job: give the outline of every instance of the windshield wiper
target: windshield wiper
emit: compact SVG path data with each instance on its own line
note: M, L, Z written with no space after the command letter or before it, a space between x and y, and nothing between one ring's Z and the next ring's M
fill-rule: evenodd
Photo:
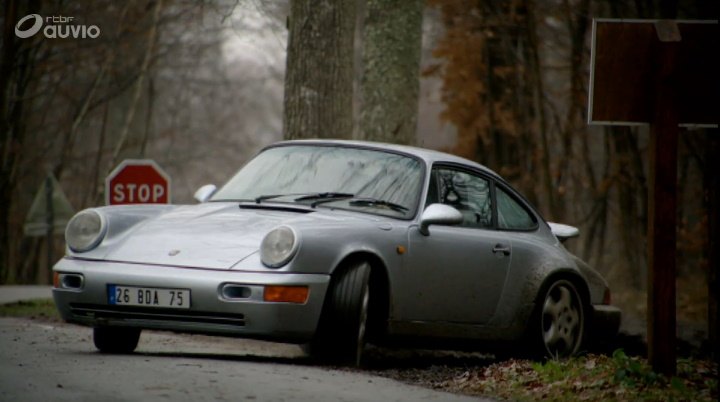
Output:
M400 212L406 212L410 210L405 206L388 201L374 198L358 197L351 193L333 192L322 192L303 195L293 200L294 202L309 201L314 201L309 205L313 208L320 204L351 198L352 198L348 205L355 206L385 207ZM292 196L301 194L277 194L263 195L255 198L255 202L259 204L263 201L275 198Z
M315 200L309 205L313 208L322 203L332 201L339 199L350 198L354 197L354 194L349 193L335 192L321 192L323 193L318 193L306 195L293 200L296 202L302 201Z
M259 196L254 199L255 203L260 203L266 200L282 197L288 196L299 195L297 194L271 194L269 195L263 195Z
M354 196L354 194L337 192L323 192L321 193L300 193L280 194L276 194L262 195L255 198L254 201L259 204L260 203L267 200L276 198L293 196L302 195L302 196L294 199L293 201L295 202L313 200L320 200L315 202L322 201L328 201L343 198L350 198ZM315 203L310 205L314 208Z
M353 206L371 206L386 207L399 212L406 212L410 210L405 206L388 201L379 199L371 198L357 198L350 201L349 204Z

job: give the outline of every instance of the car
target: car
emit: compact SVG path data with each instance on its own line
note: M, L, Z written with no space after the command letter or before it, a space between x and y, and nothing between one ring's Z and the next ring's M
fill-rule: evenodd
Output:
M53 267L54 300L65 321L93 327L94 345L103 353L132 353L143 329L244 337L303 344L313 356L340 364L360 365L367 343L383 345L471 345L478 346L508 343L542 356L567 357L581 350L593 334L613 335L618 329L622 311L610 304L610 289L600 274L566 250L562 242L579 234L573 226L549 223L505 180L481 164L445 153L407 146L343 140L296 140L277 143L264 148L219 189L207 184L196 192L196 205L131 205L90 208L76 214L66 226L66 255Z

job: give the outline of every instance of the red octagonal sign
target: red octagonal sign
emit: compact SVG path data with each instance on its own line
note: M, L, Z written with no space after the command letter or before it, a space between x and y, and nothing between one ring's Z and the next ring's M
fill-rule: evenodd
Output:
M152 160L125 160L108 175L105 181L105 195L106 205L141 204L169 204L171 199L170 188L171 181L169 176Z

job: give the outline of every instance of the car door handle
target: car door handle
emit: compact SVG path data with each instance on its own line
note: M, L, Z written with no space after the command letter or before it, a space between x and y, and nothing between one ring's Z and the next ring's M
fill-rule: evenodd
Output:
M504 256L509 256L511 252L511 251L510 247L502 244L496 244L492 250L493 254L494 253L502 252Z

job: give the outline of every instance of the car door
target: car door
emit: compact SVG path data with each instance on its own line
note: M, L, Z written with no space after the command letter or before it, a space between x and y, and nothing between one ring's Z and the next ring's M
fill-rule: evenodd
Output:
M496 230L492 181L477 172L446 166L437 166L432 169L426 205L438 202L454 206L463 216L462 224L455 226L432 225L426 237L413 227L408 233L408 251L403 268L402 282L396 293L397 308L403 321L447 322L475 324L485 324L493 315L504 286L512 251L506 233Z

